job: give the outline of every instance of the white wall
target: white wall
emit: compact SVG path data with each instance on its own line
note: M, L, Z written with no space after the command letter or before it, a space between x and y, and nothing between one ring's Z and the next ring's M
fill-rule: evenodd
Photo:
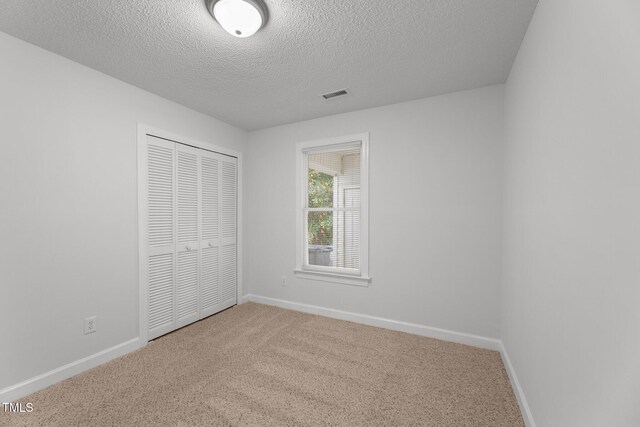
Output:
M4 34L0 32L0 123L2 151L0 158L0 321L3 330L0 357L0 389L17 383L123 342L138 336L136 129L138 121L189 137L242 151L246 148L247 133ZM83 336L83 317L97 315L98 333Z
M506 85L506 108L505 247L502 336L538 426L639 426L640 418L640 3L636 0L541 0Z
M499 290L501 251L501 211L503 127L503 85L322 118L250 133L248 150L245 156L245 287L253 294L491 337L499 336ZM295 142L370 131L370 273L373 280L368 288L295 278ZM281 276L288 276L288 286L281 287Z

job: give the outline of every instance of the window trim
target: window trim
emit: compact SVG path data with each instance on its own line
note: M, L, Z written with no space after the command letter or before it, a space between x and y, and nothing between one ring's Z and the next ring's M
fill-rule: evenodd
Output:
M369 132L317 140L298 142L296 146L296 267L293 274L300 278L328 282L362 286L368 286L370 281L369 272ZM315 152L324 151L329 152L360 145L360 176L360 270L356 271L336 267L310 266L305 264L305 223L304 214L305 202L307 198L307 186L303 184L307 166L306 154L311 151Z

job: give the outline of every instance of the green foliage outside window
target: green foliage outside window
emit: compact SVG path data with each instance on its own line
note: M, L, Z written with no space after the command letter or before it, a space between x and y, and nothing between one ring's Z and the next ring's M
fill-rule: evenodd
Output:
M333 176L320 172L308 170L308 184L309 208L322 208L333 207ZM308 243L311 245L333 245L333 212L310 212L308 220Z

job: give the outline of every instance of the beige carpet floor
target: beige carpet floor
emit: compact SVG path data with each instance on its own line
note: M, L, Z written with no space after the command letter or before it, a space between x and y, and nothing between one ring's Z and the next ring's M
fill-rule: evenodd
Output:
M0 414L0 424L16 426L134 426L157 425L185 426L214 425L304 426L312 425L354 426L520 426L524 424L498 352L247 302L156 340L144 348L19 400L33 403L34 412L26 414Z

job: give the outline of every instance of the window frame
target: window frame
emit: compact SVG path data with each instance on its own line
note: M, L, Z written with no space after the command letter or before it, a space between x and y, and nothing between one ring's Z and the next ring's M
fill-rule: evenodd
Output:
M300 142L296 143L296 267L294 271L296 277L320 281L362 286L368 286L370 281L369 270L369 132L324 139ZM357 147L360 146L360 250L359 257L360 265L358 270L338 267L308 265L307 221L305 208L308 201L308 184L305 180L308 172L308 153L328 152Z

